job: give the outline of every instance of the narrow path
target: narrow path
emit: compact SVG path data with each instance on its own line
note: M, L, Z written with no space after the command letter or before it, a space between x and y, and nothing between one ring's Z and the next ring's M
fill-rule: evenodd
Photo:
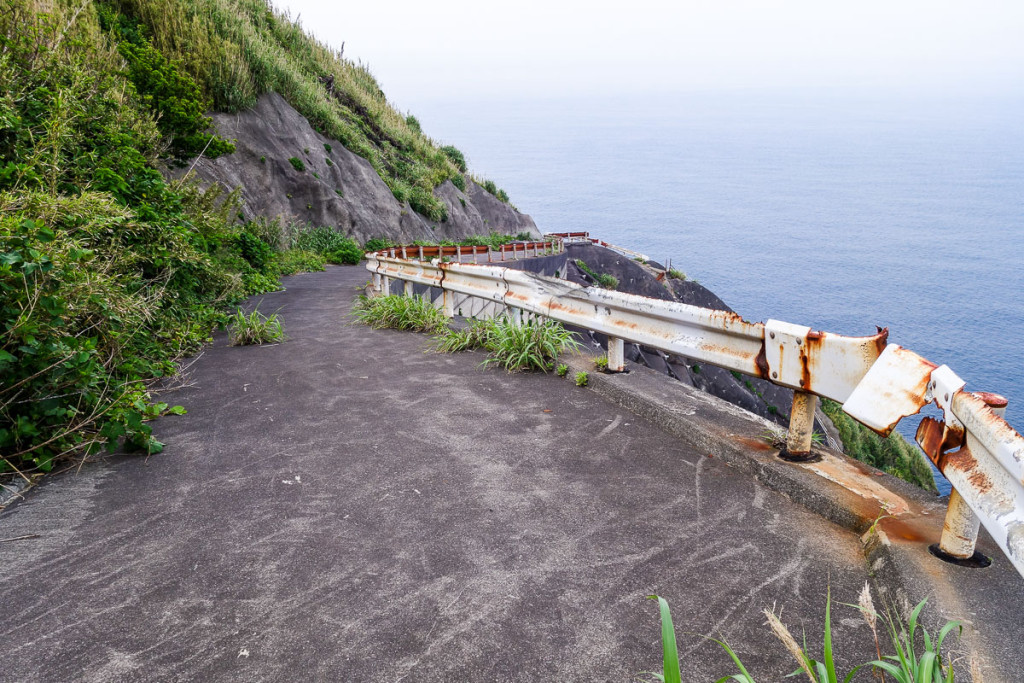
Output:
M563 379L480 369L481 356L425 354L426 336L353 326L347 314L367 274L362 268L334 268L287 279L287 291L263 297L262 312L280 311L290 340L277 346L230 348L221 338L191 366L187 385L162 398L188 407L189 415L159 420L155 433L169 446L158 457L115 457L72 476L54 477L0 516L0 537L39 534L39 538L0 544L2 681L238 680L243 681L626 681L661 664L657 607L642 597L655 592L671 600L689 682L709 681L733 671L717 645L685 633L724 635L760 680L778 680L794 666L763 625L762 608L776 603L797 635L806 626L809 644L819 648L825 593L830 583L835 599L851 603L867 577L857 539L702 454L683 450L667 435ZM835 607L836 637L853 660L862 661L874 651L867 630L851 608Z

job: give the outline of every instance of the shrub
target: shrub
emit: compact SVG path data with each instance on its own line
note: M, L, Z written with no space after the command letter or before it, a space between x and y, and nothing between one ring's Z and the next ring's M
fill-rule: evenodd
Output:
M235 244L243 258L257 271L265 271L272 261L274 256L273 248L253 233L243 229L234 238Z
M288 159L288 160L295 170L301 172L305 172L305 164L300 158L296 157L292 157Z
M323 255L332 254L340 250L351 248L353 244L358 251L358 245L349 237L329 226L320 226L314 228L310 227L297 232L294 238L294 247L319 253Z
M684 281L688 278L684 273L674 268L670 268L667 272L668 277L672 279L676 279Z
M461 173L465 173L467 170L466 160L462 152L457 148L451 145L441 146L440 150L458 169Z
M407 297L396 295L373 297L360 296L351 314L359 321L375 329L386 328L434 333L441 331L447 327L448 321L442 312L433 306L429 300L421 297Z
M556 369L556 374L560 377L566 377L569 369L566 364L559 364Z
M576 386L580 387L584 387L588 385L589 379L589 374L585 371L580 371L575 374L575 382Z
M821 404L822 409L838 430L846 453L856 459L930 491L937 491L931 469L922 453L913 444L909 443L897 432L893 432L887 437L882 437L856 421L843 411L840 403L827 399L822 399Z
M397 245L387 238L371 238L364 244L364 252L374 252L389 248Z
M285 340L284 330L281 322L276 313L268 317L261 314L257 308L247 315L240 309L229 319L228 330L231 346L248 345L261 345L267 343L277 343Z
M327 254L327 260L331 263L341 265L356 265L362 260L364 253L362 249L354 240L346 238L346 243L341 247Z
M325 157L325 162L328 167L332 167L334 165L332 160L329 157Z
M282 276L286 276L301 272L324 271L325 257L315 252L299 249L290 249L277 254L275 261L275 271Z
M406 125L417 134L423 133L422 132L421 124L415 116L410 114L405 117Z
M596 369L600 372L606 372L609 365L609 361L608 356L605 354L596 358L594 361Z
M459 330L449 328L444 330L442 335L435 339L435 348L438 352L447 353L455 353L480 348L486 348L493 329L497 324L495 319L485 319L483 320L475 320L466 328Z
M199 86L181 67L181 63L166 59L141 32L135 22L102 5L99 14L102 23L119 41L118 50L127 63L129 79L145 105L153 111L160 131L168 138L170 154L179 159L186 159L201 153L211 159L235 151L233 144L207 132L213 121L202 113L210 106L203 98Z
M324 146L323 144L325 150L328 154L332 153L332 146L328 143L324 143Z
M460 174L456 174L450 178L451 181L456 188L463 192L467 191L466 190L466 184L464 176ZM464 208L465 206L465 200L460 197L460 202L461 200Z

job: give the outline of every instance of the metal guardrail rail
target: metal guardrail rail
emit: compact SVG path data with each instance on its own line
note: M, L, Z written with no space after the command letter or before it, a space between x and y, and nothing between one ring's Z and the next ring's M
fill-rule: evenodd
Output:
M440 288L443 312L453 316L453 294L467 295L608 335L609 370L624 370L624 342L628 341L750 375L795 390L784 457L793 461L810 460L814 413L819 396L840 402L847 414L882 435L888 435L902 418L919 413L926 404L935 403L943 412L943 420L924 418L917 433L917 442L953 486L941 540L932 549L937 556L966 565L986 561L975 549L979 524L983 524L1019 573L1024 577L1024 438L1002 418L1007 400L994 394L965 392L965 383L946 366L939 366L898 345L887 343L887 328L867 337L847 337L775 320L748 322L737 314L580 285L492 264L496 254L504 261L507 252L483 247L402 247L366 254L375 292L390 294L392 279ZM588 234L549 235L556 241L521 244L508 249L514 258L561 252L566 242L582 237L595 244ZM485 252L491 265L443 261L451 256L461 262L469 255L475 261Z

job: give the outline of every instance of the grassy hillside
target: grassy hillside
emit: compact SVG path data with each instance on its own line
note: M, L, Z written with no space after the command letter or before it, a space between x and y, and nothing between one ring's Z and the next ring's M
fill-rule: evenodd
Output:
M110 6L131 20L139 22L159 52L180 62L184 70L194 78L215 110L232 111L253 106L260 94L273 90L286 98L321 134L338 140L371 163L399 201L410 201L412 208L436 222L445 218L445 207L431 192L448 179L465 191L465 160L456 147L440 147L423 134L415 117L401 115L390 104L366 66L348 60L304 33L300 26L261 0L109 0ZM491 184L491 193L507 202L507 196ZM334 76L331 93L320 78Z
M163 178L158 167L185 163L201 151L208 157L231 153L234 145L211 134L206 110L246 107L268 88L282 93L325 133L339 139L372 162L397 195L435 218L440 206L430 191L446 178L462 182L459 150L439 148L390 107L366 68L346 62L306 36L294 24L255 0L153 0L149 1L5 0L0 10L0 282L0 472L16 470L26 475L51 469L59 457L120 444L154 453L162 447L152 438L147 420L174 408L152 399L152 381L175 371L174 361L202 344L241 297L278 288L280 275L323 267L325 260L348 260L361 249L331 229L305 229L264 221L240 223L236 197ZM316 78L325 72L335 74L336 98Z

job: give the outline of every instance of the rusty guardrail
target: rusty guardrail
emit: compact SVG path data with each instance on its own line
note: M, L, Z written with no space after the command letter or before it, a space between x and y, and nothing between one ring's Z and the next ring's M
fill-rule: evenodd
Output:
M651 259L644 254L627 248L612 244L590 236L589 232L566 232L564 233L545 233L546 237L556 238L564 242L572 243L576 242L583 243L589 243L607 248L629 257L641 260L645 263Z
M842 336L780 321L750 322L736 314L591 287L493 265L494 250L486 251L491 265L442 261L454 247L407 247L366 254L375 292L389 294L392 278L406 282L405 294L412 295L412 282L442 289L441 305L446 315L453 315L452 292L475 297L608 335L609 370L624 370L624 341L639 344L764 379L795 390L789 432L781 457L795 461L810 460L813 423L818 396L838 401L849 415L882 435L889 435L899 421L933 402L943 411L943 420L923 419L917 434L918 444L954 486L941 540L931 550L941 558L965 564L984 565L985 560L975 549L979 524L983 524L1020 574L1024 577L1024 438L1001 418L1007 402L997 395L965 392L965 383L946 366L938 366L897 345L887 343L887 328L865 337ZM569 240L590 235L566 233L553 242L521 245L524 257L533 244L559 252ZM451 253L462 261L467 251Z

